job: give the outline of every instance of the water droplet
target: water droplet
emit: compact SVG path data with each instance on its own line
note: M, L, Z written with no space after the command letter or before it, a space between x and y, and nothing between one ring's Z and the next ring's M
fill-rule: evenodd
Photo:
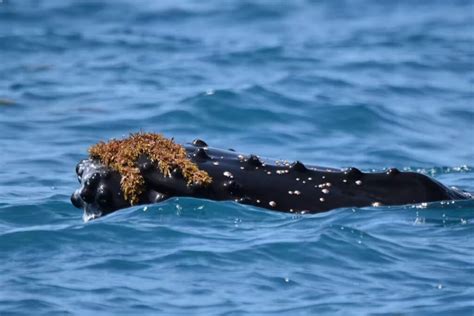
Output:
M325 194L329 194L331 192L327 189L322 189L321 192Z
M219 162L215 161L217 162L213 162L213 165L217 165L215 166L219 165Z
M362 181L360 180L356 180L355 182L356 186L357 184L358 186L362 184Z
M276 207L276 202L274 201L270 201L269 204L270 206L275 207Z
M179 216L181 215L183 207L178 204L175 206L176 210L176 214Z
M295 195L299 195L302 193L300 191L296 190L294 192Z
M324 202L326 200L322 197L318 200L320 200L320 202Z
M233 176L231 172L227 171L223 172L223 175L230 178L233 178Z

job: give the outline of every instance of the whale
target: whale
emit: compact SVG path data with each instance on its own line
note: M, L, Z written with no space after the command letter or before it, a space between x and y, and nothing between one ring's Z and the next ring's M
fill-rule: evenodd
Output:
M74 206L84 210L84 221L94 219L133 205L158 203L173 197L191 197L221 201L227 200L281 212L302 213L317 213L345 207L386 206L412 204L448 200L459 200L473 198L470 194L457 189L448 187L428 176L417 172L403 172L395 168L390 168L380 172L364 172L354 167L341 169L307 165L300 161L293 162L263 158L254 154L244 154L231 149L227 150L211 147L203 140L198 139L183 145L187 159L210 176L212 183L189 183L179 168L174 168L165 174L146 154L140 155L135 164L143 178L143 188L134 203L127 199L122 187L123 175L96 158L90 157L79 162L75 168L80 187L71 195L71 201Z

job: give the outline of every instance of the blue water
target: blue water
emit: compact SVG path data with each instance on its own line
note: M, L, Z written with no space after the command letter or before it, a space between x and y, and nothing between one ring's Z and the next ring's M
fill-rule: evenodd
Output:
M68 198L78 185L74 172L75 164L87 155L87 148L98 141L138 131L161 132L183 143L199 137L216 147L229 148L273 158L298 159L311 164L333 167L356 166L366 171L395 167L427 173L445 184L474 192L474 3L470 1L313 1L309 0L279 1L134 1L1 0L0 5L0 287L0 314L48 315L63 314L137 315L178 314L224 315L259 314L302 315L328 314L333 315L473 315L474 311L474 205L471 201L374 208L348 208L315 215L282 214L229 202L217 202L179 197L158 205L134 207L88 223L82 221L82 212L71 205Z

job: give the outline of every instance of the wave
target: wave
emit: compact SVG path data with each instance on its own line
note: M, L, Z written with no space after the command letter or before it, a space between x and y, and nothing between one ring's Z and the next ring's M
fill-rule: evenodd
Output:
M465 242L474 231L474 204L470 201L436 203L394 207L341 209L321 214L301 215L278 213L229 202L218 202L186 198L175 198L158 205L133 207L88 223L80 223L80 217L66 202L57 204L54 209L67 209L68 218L61 223L30 226L2 232L0 236L0 253L10 259L1 269L5 285L12 291L30 288L37 293L35 297L19 299L4 292L0 303L8 310L20 310L34 306L45 312L63 310L88 311L98 306L106 313L118 312L117 301L121 301L121 310L166 311L182 312L192 309L212 313L233 310L238 306L244 311L284 313L288 311L324 311L332 305L335 311L347 308L364 311L370 301L377 298L382 307L400 295L412 303L406 305L399 303L396 308L412 312L412 304L421 304L425 299L415 293L424 289L436 295L437 291L457 291L454 297L460 310L467 308L472 287L467 267L470 263L465 254L472 252L472 245ZM294 299L278 299L280 304L263 306L258 303L262 298L271 302L286 293ZM2 206L1 215L22 212L20 207ZM37 207L38 216L48 216L46 203ZM444 308L443 296L437 295L431 304ZM259 291L259 299L244 295L244 291ZM201 303L180 300L175 297L195 297ZM64 298L60 304L48 292ZM217 281L221 285L214 291L210 285ZM348 297L360 296L357 303ZM379 285L378 279L392 286ZM176 283L184 283L186 287L177 287ZM81 303L85 294L91 295ZM24 276L27 270L32 277ZM448 276L441 272L450 270Z

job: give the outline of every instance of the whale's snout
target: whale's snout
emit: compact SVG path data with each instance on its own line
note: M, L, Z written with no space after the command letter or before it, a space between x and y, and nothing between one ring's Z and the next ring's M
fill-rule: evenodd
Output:
M71 195L70 199L72 204L77 208L83 208L84 205L82 199L80 197L79 189L78 189Z
M96 161L88 159L80 161L76 168L76 174L81 187L76 190L71 196L71 203L76 207L84 210L84 220L87 221L91 219L97 218L121 208L129 206L129 203L125 200L121 191L120 182L121 178L119 174L108 168Z

